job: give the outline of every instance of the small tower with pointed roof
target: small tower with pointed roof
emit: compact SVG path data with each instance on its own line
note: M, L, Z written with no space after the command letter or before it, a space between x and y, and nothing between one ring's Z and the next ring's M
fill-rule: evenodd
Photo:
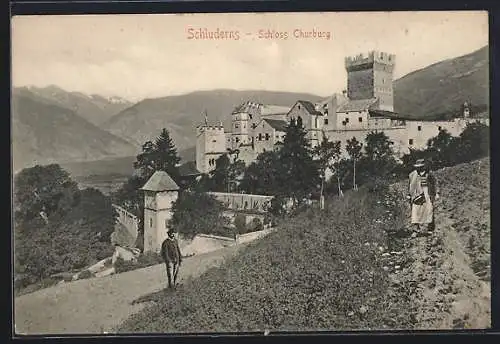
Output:
M177 200L178 196L179 187L171 177L165 171L156 171L141 189L144 193L144 252L159 252L163 241L167 238L168 222L172 217L173 213L172 211L173 203Z

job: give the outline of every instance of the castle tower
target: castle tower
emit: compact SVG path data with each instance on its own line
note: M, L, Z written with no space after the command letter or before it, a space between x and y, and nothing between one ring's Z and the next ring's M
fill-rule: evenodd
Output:
M215 168L215 162L219 157L227 152L226 136L224 130L224 128L221 123L217 125L209 125L206 121L205 124L201 125L196 128L197 132L196 151L196 168L202 173L208 173Z
M395 65L395 55L382 52L372 51L367 56L361 55L345 58L345 66L347 73L347 95L350 100L357 100L375 98L379 99L379 110L394 111L393 98L393 73Z
M258 107L258 105L251 102L249 102L238 110L237 110L232 113L231 146L233 149L237 148L242 144L246 144L251 142L249 134L251 123L250 113L253 109Z
M159 252L163 241L167 238L168 222L172 217L173 214L172 209L173 203L177 200L179 187L165 171L156 171L141 189L144 191L144 252Z

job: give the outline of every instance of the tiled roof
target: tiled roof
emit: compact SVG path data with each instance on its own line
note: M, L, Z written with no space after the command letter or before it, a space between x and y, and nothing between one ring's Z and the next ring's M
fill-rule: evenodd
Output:
M263 116L281 114L287 114L291 107L276 105L267 105L254 102L248 101L236 107L233 113L245 112L254 115L259 115Z
M290 108L290 107L285 106L271 105L264 105L261 109L261 115L263 116L274 115L285 114L289 112Z
M308 101L300 100L297 103L301 104L306 110L309 114L314 115L322 115L322 113L316 110L314 104Z
M348 102L348 98L344 95L339 93L334 93L333 95L318 102L316 104L320 106L321 107L325 106L328 103L334 98L336 98L336 101L337 107L342 105Z
M286 132L287 122L282 120L268 119L264 119L265 123L266 122L274 129L281 132Z
M179 172L181 176L189 176L198 175L202 173L198 171L196 167L196 162L194 161L189 161L179 166Z
M166 172L162 171L156 171L141 189L141 190L152 191L174 191L179 190L179 186L175 182Z
M337 112L359 111L367 110L378 100L375 98L370 98L372 99L351 100L338 107Z

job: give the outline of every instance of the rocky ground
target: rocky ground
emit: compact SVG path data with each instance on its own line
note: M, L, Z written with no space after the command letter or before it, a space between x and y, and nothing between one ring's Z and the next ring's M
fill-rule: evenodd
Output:
M490 246L490 191L489 161L485 159L441 170L436 173L441 189L441 197L436 203L436 230L434 234L424 237L411 238L396 231L391 235L395 251L382 253L381 259L385 259L387 268L391 273L394 288L403 288L415 307L417 329L481 329L491 327ZM393 206L406 195L406 183L395 185L387 201L389 206ZM409 221L410 211L408 204L402 207ZM409 227L407 222L404 227Z

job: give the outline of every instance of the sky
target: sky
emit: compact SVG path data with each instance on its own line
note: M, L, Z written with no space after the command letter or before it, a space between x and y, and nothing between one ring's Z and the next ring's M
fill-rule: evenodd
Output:
M470 53L488 44L488 12L475 11L445 12L384 12L193 14L47 16L17 16L12 19L12 82L14 87L32 85L40 87L56 85L66 90L106 96L120 96L132 101L211 89L264 90L302 92L325 96L342 91L346 86L345 57L375 50L396 54L395 79L436 62ZM193 35L200 30L233 32L228 39L200 39ZM322 36L314 38L294 37L299 32L322 32ZM266 38L263 33L274 30L281 33L278 38Z

